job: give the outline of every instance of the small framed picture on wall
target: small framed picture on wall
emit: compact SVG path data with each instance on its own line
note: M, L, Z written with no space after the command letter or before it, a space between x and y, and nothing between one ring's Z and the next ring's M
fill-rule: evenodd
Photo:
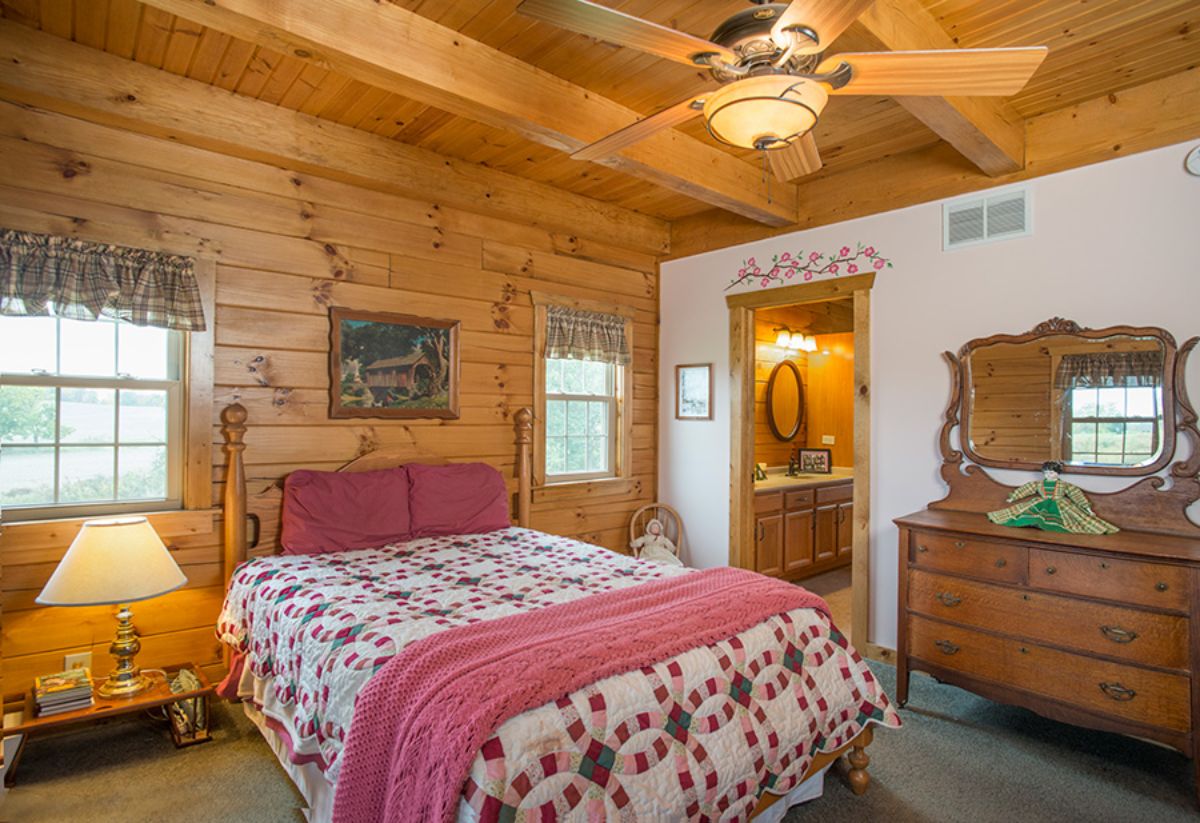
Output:
M827 474L832 473L832 458L830 449L798 449L799 472L804 473Z
M712 364L688 364L676 366L676 420L711 420L713 399Z

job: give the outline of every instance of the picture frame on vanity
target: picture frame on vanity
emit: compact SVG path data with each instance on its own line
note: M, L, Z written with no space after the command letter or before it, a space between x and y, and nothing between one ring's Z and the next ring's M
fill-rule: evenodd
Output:
M797 454L800 472L806 474L832 474L832 453L830 449L818 448L814 449L802 448L797 450Z
M679 420L704 420L709 421L713 419L713 394L712 363L704 364L685 364L677 365L675 371L675 395L676 399L675 418Z

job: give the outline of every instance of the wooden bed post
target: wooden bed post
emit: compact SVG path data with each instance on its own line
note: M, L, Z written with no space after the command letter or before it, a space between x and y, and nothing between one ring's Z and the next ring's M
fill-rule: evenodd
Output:
M244 406L234 403L221 411L222 433L224 440L223 448L227 456L227 469L224 496L224 540L223 571L226 588L236 566L246 559L247 548L246 529L246 487L243 457L247 412Z
M533 412L527 406L518 410L514 417L514 426L516 434L517 456L518 490L517 521L519 526L528 528L530 523L531 491L531 451L533 440Z

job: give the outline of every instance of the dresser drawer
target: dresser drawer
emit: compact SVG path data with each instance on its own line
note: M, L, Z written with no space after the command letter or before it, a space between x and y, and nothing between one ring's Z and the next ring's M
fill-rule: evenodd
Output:
M771 492L755 494L754 505L754 510L756 514L766 513L780 511L783 507L783 492Z
M1026 577L1027 551L1024 546L975 540L970 538L927 532L914 532L912 536L911 560L919 566L991 580L1014 583L1023 583Z
M1102 556L1031 549L1029 570L1031 587L1183 612L1188 612L1188 568L1149 562L1113 559Z
M1082 601L1063 596L993 585L913 569L909 574L908 607L911 611L968 626L985 629L1046 644L1099 654L1141 664L1184 670L1188 669L1189 639L1188 620L1183 617Z
M1181 732L1190 731L1190 680L1185 676L1168 674L1047 648L1023 641L1007 639L914 616L910 623L910 654L932 664L1073 705L1094 712Z
M850 501L853 497L853 486L852 482L847 482L842 484L823 487L816 489L816 499L817 503L829 503Z
M795 511L799 509L810 508L814 505L814 491L810 489L798 491L787 492L785 496L785 506L788 511Z

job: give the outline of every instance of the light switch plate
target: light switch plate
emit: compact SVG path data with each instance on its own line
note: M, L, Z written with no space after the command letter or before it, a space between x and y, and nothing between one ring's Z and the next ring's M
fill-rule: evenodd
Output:
M831 435L822 435L822 445L835 445L835 436Z
M92 662L92 652L84 652L86 653L69 654L64 657L64 670L70 670L85 668L91 668Z

